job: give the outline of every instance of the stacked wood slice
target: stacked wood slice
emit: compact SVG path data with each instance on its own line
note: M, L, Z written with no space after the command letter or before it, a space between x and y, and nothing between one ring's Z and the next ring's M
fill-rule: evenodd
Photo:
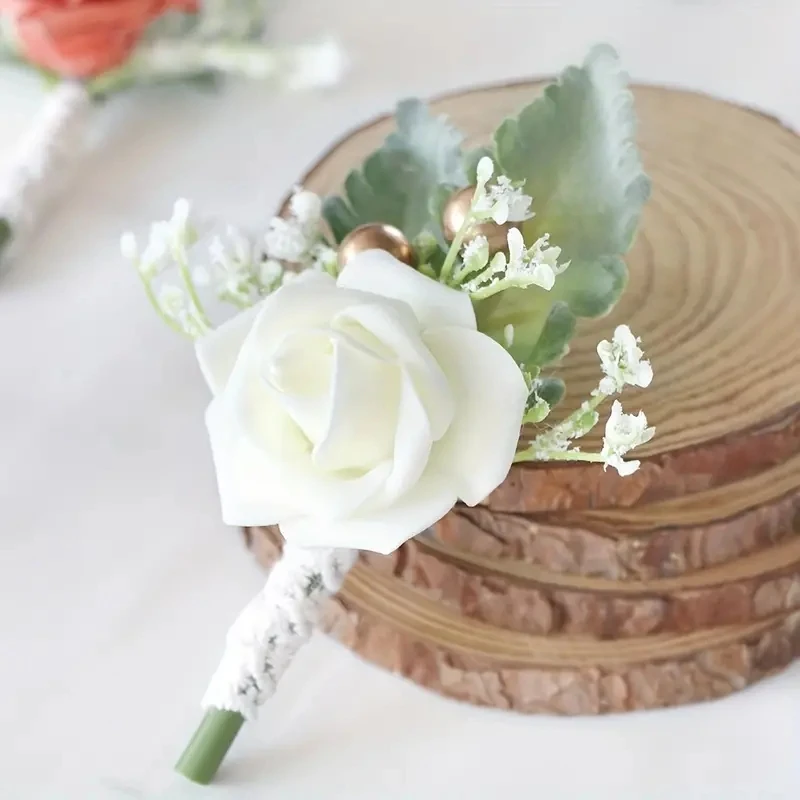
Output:
M443 694L475 703L530 712L584 714L673 705L723 696L781 668L800 654L800 315L800 139L769 117L702 96L651 87L635 90L641 120L640 144L655 190L630 259L630 285L610 317L583 324L567 358L557 370L569 387L565 410L584 398L599 379L596 343L624 321L642 338L656 376L649 390L624 392L626 410L644 409L658 433L641 451L642 469L626 479L597 465L516 466L505 483L479 508L458 507L433 529L387 557L364 554L326 615L327 630L366 658ZM477 143L484 141L500 119L529 100L539 87L533 83L472 91L434 103ZM304 183L321 194L338 190L345 176L391 129L391 120L381 119L351 134L311 170ZM265 566L277 556L280 536L269 529L250 529L247 539ZM584 449L600 447L596 437Z

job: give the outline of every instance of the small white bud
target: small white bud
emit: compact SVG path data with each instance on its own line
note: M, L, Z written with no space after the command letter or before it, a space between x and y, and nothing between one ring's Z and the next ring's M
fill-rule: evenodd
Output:
M491 158L487 156L483 156L478 162L476 170L476 177L478 185L483 186L489 181L494 173L494 164Z
M284 274L284 269L280 262L272 259L268 259L261 264L259 271L259 280L265 287L270 287L279 282Z
M321 216L321 200L319 196L312 192L304 190L299 190L295 192L290 201L290 208L292 213L302 225L311 227L316 225L319 221Z
M136 261L139 255L137 241L135 236L132 232L127 232L120 238L120 248L122 256L127 260Z
M514 328L513 324L508 324L504 327L503 334L504 342L507 349L513 345L514 337Z
M191 208L189 201L184 198L180 198L174 203L172 219L171 221L173 225L182 229L186 227L188 220Z

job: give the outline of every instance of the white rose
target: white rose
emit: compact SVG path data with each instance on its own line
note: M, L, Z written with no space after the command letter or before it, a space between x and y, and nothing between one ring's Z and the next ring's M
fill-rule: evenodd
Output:
M240 526L278 524L286 540L297 545L343 547L388 553L444 516L459 498L470 506L479 503L504 480L512 463L528 392L519 367L500 345L479 331L469 296L431 280L381 251L368 251L353 259L336 280L321 273L307 273L198 341L197 351L202 371L215 397L206 414L225 522Z

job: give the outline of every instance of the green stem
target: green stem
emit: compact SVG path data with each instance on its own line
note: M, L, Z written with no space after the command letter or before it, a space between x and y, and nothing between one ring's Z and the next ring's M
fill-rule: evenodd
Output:
M90 89L95 96L108 96L138 83L167 81L211 73L219 73L256 79L265 79L276 75L289 62L298 48L275 49L260 43L243 42L239 40L219 40L211 42L161 41L140 46L134 56L124 66L93 79L90 84Z
M515 284L512 280L505 278L507 279L502 279L488 286L476 290L470 293L470 297L474 300L480 300L485 299L509 288L517 287L521 288L518 283Z
M604 457L598 453L587 453L576 450L560 451L551 451L541 455L537 455L537 450L531 445L530 447L517 453L514 458L514 463L518 463L537 460L546 461L572 461L593 462L600 463L605 461Z
M455 236L451 244L440 272L440 281L447 284L452 275L456 259L460 251L467 233L474 219L474 215L471 208L466 214L462 224ZM472 200L471 206L475 204L481 187L476 187Z
M210 708L206 712L194 735L176 764L176 771L195 783L206 785L211 782L245 721L244 717L237 712L214 708Z
M153 291L152 285L148 279L137 270L143 285L146 297L149 301L161 320L176 333L192 338L176 321L164 313Z
M574 461L601 462L605 459L598 453L585 453L575 450L560 450L548 446L548 442L561 441L565 439L571 440L585 436L595 426L596 422L582 430L577 424L581 417L594 411L609 396L598 391L585 405L583 404L564 420L550 430L537 436L531 444L524 450L517 452L514 458L514 463L537 460L548 461Z
M179 273L188 293L191 302L197 314L199 320L206 330L210 330L212 326L199 298L191 276L188 264L186 260L181 252L174 252L173 256L178 267Z

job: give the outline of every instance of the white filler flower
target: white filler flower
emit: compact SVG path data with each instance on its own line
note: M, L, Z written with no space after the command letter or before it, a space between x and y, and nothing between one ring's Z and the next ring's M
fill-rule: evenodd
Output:
M290 544L390 552L443 517L459 498L470 506L479 503L504 480L513 461L528 393L520 368L502 346L478 331L470 297L423 276L383 251L372 250L353 258L336 280L324 273L306 273L200 340L196 346L201 367L215 397L208 410L207 419L225 522L237 526L277 524Z
M655 428L648 426L645 414L641 411L635 415L624 413L620 402L615 400L612 406L612 410L606 424L602 453L606 467L610 466L616 469L621 476L627 476L636 472L640 465L639 460L629 461L624 461L623 456L634 448L651 440L655 432Z
M599 391L606 395L621 392L626 384L645 388L652 382L653 372L650 362L643 359L643 352L638 345L640 341L631 331L627 325L620 325L615 329L612 341L604 340L598 344L597 350L605 377L600 382Z

